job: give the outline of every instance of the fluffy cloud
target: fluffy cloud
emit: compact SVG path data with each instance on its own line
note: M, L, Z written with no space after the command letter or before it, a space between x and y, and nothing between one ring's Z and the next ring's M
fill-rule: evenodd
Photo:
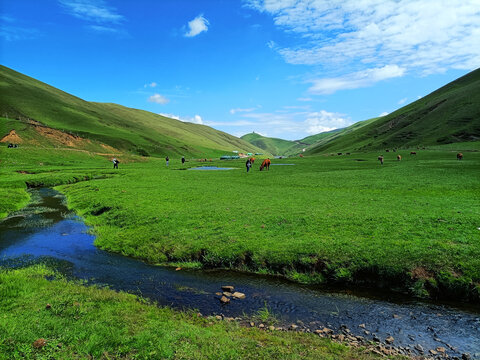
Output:
M339 65L355 64L364 68L379 68L387 64L396 64L400 67L415 71L423 75L443 72L450 68L470 70L480 67L480 3L476 0L354 0L334 1L312 0L244 0L249 7L271 15L276 25L289 32L300 35L300 43L294 47L275 47L288 63L297 64L320 65L333 69Z
M202 16L204 15L199 15L194 19L188 22L188 31L183 35L186 37L194 37L200 34L200 33L208 31L208 29L209 23L207 19Z
M303 122L306 126L306 132L309 134L317 134L323 132L330 131L338 128L342 128L347 126L352 123L341 114L328 112L324 110L319 111L321 112L313 112L308 114L307 119Z
M403 76L405 69L400 67L397 65L386 65L385 67L369 69L346 75L340 77L332 78L315 79L308 81L313 84L308 90L313 94L331 94L337 91L347 89L353 89L371 86L376 82L392 78Z
M162 95L158 94L154 94L148 98L148 101L151 102L160 104L164 105L170 102L171 101Z
M72 15L80 19L94 22L99 23L119 23L124 20L123 16L117 13L115 9L106 5L105 1L101 0L59 0L59 3Z
M199 115L194 115L194 117L182 117L177 115L165 113L159 113L159 115L184 122L189 122L197 124L204 124L202 117Z
M275 112L249 112L239 114L240 119L234 122L212 123L206 123L210 126L225 126L239 128L243 128L243 133L248 133L253 130L257 133L268 134L267 136L293 139L300 139L306 136L349 126L353 123L349 118L342 114L330 112L323 110L317 112L309 111L287 111L293 107L284 107L283 109ZM239 130L230 130L233 132L242 132Z
M153 88L157 86L157 83L156 82L152 82L148 84L143 85L145 86L143 87L146 88L148 87Z

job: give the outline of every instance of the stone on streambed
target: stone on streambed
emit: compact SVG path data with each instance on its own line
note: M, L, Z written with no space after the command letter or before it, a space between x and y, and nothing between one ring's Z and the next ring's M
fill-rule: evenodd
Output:
M220 302L223 304L226 304L230 302L230 298L226 297L227 296L223 296L220 298Z
M390 337L387 337L385 341L387 342L385 343L392 344L394 342L394 338L392 336L388 336Z
M227 291L224 291L223 294L223 296L230 297L232 297L232 293Z
M223 291L230 292L232 293L234 289L234 286L221 286L221 288Z
M231 295L235 298L238 299L244 299L246 297L244 293L239 292L235 292Z

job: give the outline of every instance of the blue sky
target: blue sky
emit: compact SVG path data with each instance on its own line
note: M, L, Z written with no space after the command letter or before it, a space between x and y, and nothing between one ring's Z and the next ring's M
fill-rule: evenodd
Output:
M110 102L163 114L185 121L201 123L237 136L253 131L269 136L293 140L389 113L421 97L480 66L480 0L353 0L335 1L311 0L1 0L0 5L0 59L2 64L89 101Z

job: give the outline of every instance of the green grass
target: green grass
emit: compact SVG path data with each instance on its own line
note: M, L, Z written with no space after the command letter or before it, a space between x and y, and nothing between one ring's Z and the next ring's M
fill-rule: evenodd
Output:
M163 159L152 158L147 161L121 163L120 171L112 172L111 163L100 157L78 152L73 160L71 153L50 151L37 155L34 148L10 149L2 148L0 154L12 156L3 162L0 188L13 189L21 197L18 201L2 198L0 209L3 213L11 211L27 200L23 191L25 183L50 185L65 184L56 187L67 195L68 205L94 227L98 247L126 255L141 258L153 263L193 264L193 266L234 268L253 272L281 274L299 282L308 283L387 285L415 296L448 297L458 300L478 301L480 285L480 215L479 188L480 152L464 152L464 160L457 162L454 150L419 151L417 156L410 156L408 151L398 152L405 158L400 162L394 160L397 153L385 153L385 165L379 166L376 153L274 160L281 163L294 162L296 166L272 166L269 172L258 172L258 163L247 175L243 161L229 161L227 165L238 169L227 171L180 171L180 159L173 159L168 169ZM38 174L19 174L14 170L39 170ZM202 163L188 161L186 166L196 166ZM215 161L213 165L224 166L227 162ZM43 167L38 166L39 157L43 159Z
M141 155L176 156L217 157L226 153L230 155L234 149L243 152L261 152L260 149L236 137L203 125L183 122L145 111L129 108L115 104L88 102L6 67L0 65L0 88L2 95L0 99L0 116L11 119L18 119L22 121L7 130L6 134L0 134L0 138L7 134L13 128L23 136L22 129L30 135L34 134L26 123L27 119L32 119L52 128L58 129L92 141L104 143L121 150ZM34 140L40 142L46 141L37 135Z
M422 98L397 110L389 115L366 122L360 122L352 126L360 125L360 127L348 132L341 132L331 137L323 139L309 149L308 154L319 154L329 152L366 150L433 146L459 142L478 141L480 137L480 69L477 69Z
M242 327L235 323L199 317L193 312L180 312L167 308L159 308L133 295L67 281L45 266L37 266L15 270L0 269L0 356L0 360L28 359L231 359L374 359L379 357L362 353L362 349L349 348L314 335L289 332L271 332ZM32 344L39 338L46 340L46 346L37 349Z

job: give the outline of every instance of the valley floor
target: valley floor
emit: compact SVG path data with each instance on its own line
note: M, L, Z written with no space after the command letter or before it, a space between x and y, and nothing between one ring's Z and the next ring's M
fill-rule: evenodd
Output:
M403 161L396 161L396 153L384 154L385 164L380 166L375 153L273 160L270 171L258 171L259 163L247 174L243 161L214 162L208 164L235 168L228 171L189 171L185 168L205 165L190 159L183 167L179 159L172 159L168 168L163 159L131 157L120 158L120 169L113 171L110 160L91 154L49 149L43 151L27 147L15 149L2 148L0 212L3 216L28 202L27 186L55 186L67 196L68 204L92 226L97 237L96 245L102 248L155 263L186 267L223 267L263 273L280 274L298 282L349 285L385 286L409 293L413 296L440 298L477 302L480 298L480 200L480 177L480 151L464 151L464 159L458 162L454 149L421 150L411 156L408 151L399 152L403 157ZM288 163L293 166L274 166Z

